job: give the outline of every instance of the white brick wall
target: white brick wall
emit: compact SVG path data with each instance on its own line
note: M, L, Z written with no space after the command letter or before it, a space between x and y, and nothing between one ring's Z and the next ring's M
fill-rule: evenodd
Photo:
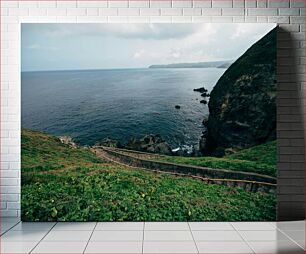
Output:
M296 179L304 179L304 135L302 118L303 114L301 100L303 96L305 76L305 24L305 5L304 0L141 0L61 1L21 1L1 0L1 7L1 131L0 135L1 139L1 216L20 216L20 48L20 22L27 22L136 22L259 22L280 22L280 28L278 43L279 47L278 68L279 75L278 80L279 93L278 104L278 138L279 146L278 157L279 179L279 205L278 214L280 219L292 219L304 216L304 203L300 197L304 190L303 180L297 183Z

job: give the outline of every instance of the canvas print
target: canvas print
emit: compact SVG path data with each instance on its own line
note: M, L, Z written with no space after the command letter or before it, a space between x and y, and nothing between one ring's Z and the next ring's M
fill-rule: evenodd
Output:
M276 51L276 28L274 24L200 24L21 24L21 99L22 107L21 154L22 194L21 212L23 221L271 221L276 219Z

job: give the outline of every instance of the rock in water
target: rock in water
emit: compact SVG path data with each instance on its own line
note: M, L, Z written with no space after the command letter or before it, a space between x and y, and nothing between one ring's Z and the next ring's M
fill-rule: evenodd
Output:
M209 91L204 87L200 87L202 88L196 88L192 90L196 92L205 93Z
M206 141L206 135L202 135L199 142L199 147L200 151L204 150L205 149Z
M99 146L113 147L117 148L121 148L122 146L119 141L109 138L106 138L102 139L103 140L97 142L96 145Z
M180 109L181 107L178 105L175 106L176 109Z
M205 126L206 127L208 123L208 116L205 116L202 122L203 126ZM206 129L206 131L207 131L207 130Z
M172 155L172 150L170 146L169 146L167 142L161 142L163 143L156 144L155 149L154 147L154 152L167 155Z
M158 153L168 155L172 155L172 151L170 146L160 135L156 135L150 134L140 139L132 138L128 143L126 148L130 149L147 152Z
M59 136L59 138L60 142L67 145L72 148L76 148L79 146L73 141L72 137L68 136Z
M228 68L218 81L210 94L209 107L209 117L207 125L208 134L206 139L205 146L201 151L205 154L221 156L225 154L225 150L229 148L237 149L244 148L263 143L272 140L276 139L276 33L275 28L252 46L235 62Z
M200 103L207 104L207 101L205 100L201 100Z

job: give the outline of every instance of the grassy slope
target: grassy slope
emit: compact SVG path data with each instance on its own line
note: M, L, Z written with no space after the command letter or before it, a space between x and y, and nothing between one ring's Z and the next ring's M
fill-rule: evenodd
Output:
M276 141L272 141L265 144L252 147L251 148L242 150L232 155L226 156L221 158L213 157L190 157L168 156L164 156L157 160L159 160L177 163L184 164L207 167L234 170L252 172L269 175L272 176L276 176Z
M55 138L41 133L23 130L22 135L22 219L26 221L136 221L144 220L151 221L175 221L198 220L202 221L219 220L275 220L276 199L274 195L247 192L237 188L235 189L217 185L209 185L201 181L187 178L155 173L127 168L99 160L91 152L80 149L72 149L60 143Z
M77 149L67 149L67 146L62 145L58 138L45 134L40 132L23 129L22 132L22 169L27 172L32 171L50 170L84 165L100 162L100 160L93 154L85 150Z

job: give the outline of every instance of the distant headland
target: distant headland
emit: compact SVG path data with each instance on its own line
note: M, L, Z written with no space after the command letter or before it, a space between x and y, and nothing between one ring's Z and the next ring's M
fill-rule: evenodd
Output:
M228 68L233 62L233 60L228 60L226 61L217 61L205 62L187 63L175 63L163 65L151 65L147 68Z

